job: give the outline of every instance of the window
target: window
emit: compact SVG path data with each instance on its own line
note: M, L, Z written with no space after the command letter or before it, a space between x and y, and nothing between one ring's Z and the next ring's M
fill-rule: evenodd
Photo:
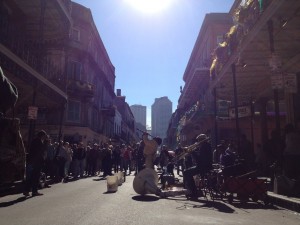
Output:
M80 80L81 68L81 63L73 61L69 61L68 64L67 73L68 79L75 80Z
M80 30L78 29L73 28L71 34L71 39L75 41L80 41Z
M80 122L80 102L75 101L71 101L71 99L68 103L67 118L68 121L76 122Z

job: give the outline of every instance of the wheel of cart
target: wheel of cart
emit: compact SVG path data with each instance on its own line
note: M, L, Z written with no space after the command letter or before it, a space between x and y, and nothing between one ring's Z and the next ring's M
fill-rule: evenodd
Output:
M201 175L201 174L194 176L195 183L200 193L201 191L207 200L208 200L208 196L211 200L215 201L213 200L217 199L221 199L222 200L224 195L220 188L221 186L222 179L220 179L219 175L221 175L217 172L218 171L213 169L213 170Z

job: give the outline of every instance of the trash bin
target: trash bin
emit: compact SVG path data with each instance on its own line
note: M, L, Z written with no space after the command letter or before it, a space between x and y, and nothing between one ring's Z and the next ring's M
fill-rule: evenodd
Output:
M124 181L124 172L121 172L121 171L117 173L118 181L118 185L121 186Z
M107 183L107 192L116 192L118 189L118 176L116 175L112 176L108 176L106 177Z

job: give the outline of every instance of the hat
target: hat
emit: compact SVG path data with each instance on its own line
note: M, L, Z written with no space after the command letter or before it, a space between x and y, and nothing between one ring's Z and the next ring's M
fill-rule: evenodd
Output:
M37 134L38 137L42 137L47 135L47 134L44 130L40 130Z
M158 137L153 138L157 143L159 146L162 142L162 139L161 138L157 136Z
M196 138L196 139L198 142L203 141L206 139L208 139L207 135L203 134L199 134Z

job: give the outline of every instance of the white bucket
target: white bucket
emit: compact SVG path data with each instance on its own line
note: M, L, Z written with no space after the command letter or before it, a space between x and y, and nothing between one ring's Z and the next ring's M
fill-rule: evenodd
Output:
M118 181L118 185L121 186L124 181L124 172L121 172L121 171L117 173Z
M115 176L108 176L106 177L107 185L107 192L116 192L118 189L118 176L114 175Z

